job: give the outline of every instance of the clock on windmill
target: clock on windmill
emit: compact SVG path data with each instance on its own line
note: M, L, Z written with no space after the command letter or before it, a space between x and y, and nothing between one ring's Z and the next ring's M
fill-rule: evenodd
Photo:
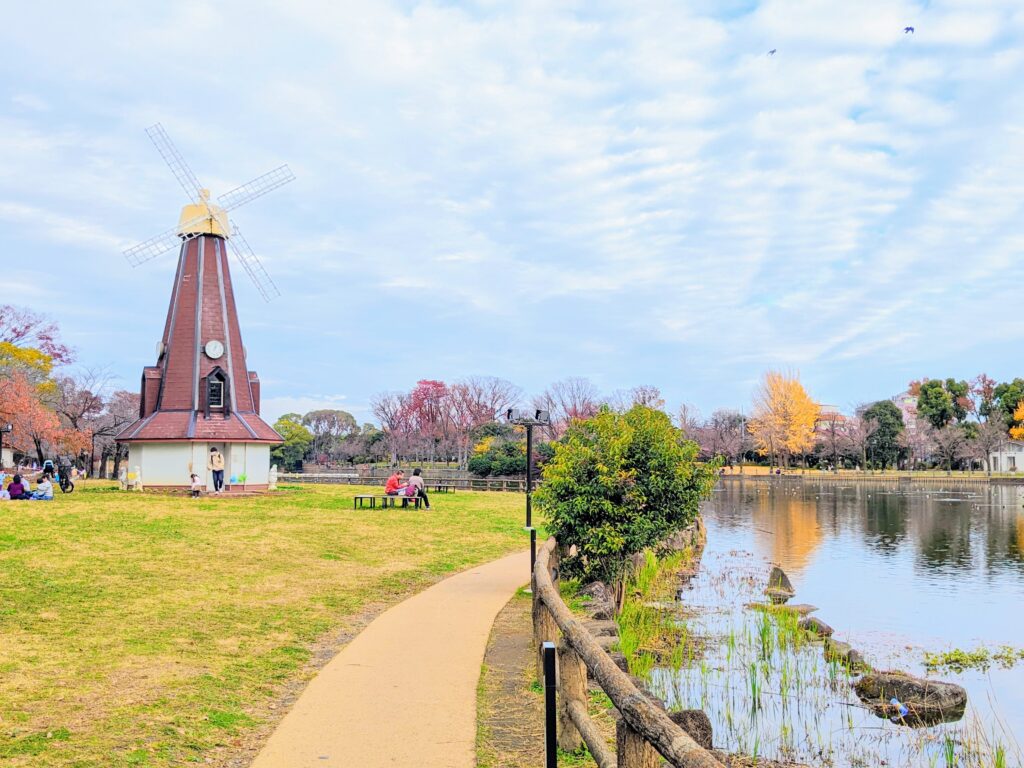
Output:
M215 360L221 358L224 353L224 344L220 341L215 339L207 342L204 348L205 353L208 358Z

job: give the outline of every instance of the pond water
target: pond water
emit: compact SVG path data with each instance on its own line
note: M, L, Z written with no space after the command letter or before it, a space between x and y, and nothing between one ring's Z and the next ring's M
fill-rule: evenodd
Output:
M894 765L1024 765L1024 661L1008 669L995 662L985 669L927 671L924 652L1024 647L1024 495L1016 486L915 487L904 490L885 484L836 485L729 481L721 483L703 511L709 538L699 573L679 596L696 613L686 620L689 634L705 638L700 660L679 670L655 669L651 684L677 706L706 708L714 723L717 745L771 758L839 766ZM835 628L837 638L853 644L876 669L896 669L958 683L967 689L970 701L964 717L956 723L913 729L875 716L853 695L847 671L824 660L820 645L798 641L776 619L745 605L762 600L771 562L783 567L797 591L792 603L809 603L819 608L815 614Z

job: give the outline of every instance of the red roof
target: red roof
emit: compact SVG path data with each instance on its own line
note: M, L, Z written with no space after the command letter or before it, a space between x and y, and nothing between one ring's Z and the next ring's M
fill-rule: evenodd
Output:
M122 431L115 439L120 442L147 441L184 440L279 443L283 441L280 435L256 414L251 412L247 413L233 412L228 415L213 414L208 418L194 411L156 411L147 417L139 419Z

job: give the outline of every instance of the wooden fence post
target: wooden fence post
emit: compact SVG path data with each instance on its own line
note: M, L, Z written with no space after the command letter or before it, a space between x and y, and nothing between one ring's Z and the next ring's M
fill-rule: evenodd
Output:
M658 768L660 761L660 757L656 749L632 729L623 718L616 722L616 734L617 764L618 768Z
M533 622L537 680L543 682L543 660L542 643L547 642L553 642L557 644L559 631L556 621L547 607L539 597L539 590L533 589ZM558 567L557 553L552 553L549 563L549 573L557 589L557 579Z
M571 752L578 749L584 742L569 713L569 703L576 700L586 706L587 696L587 673L585 663L574 650L564 643L559 647L558 672L560 697L558 711L558 745L560 749Z

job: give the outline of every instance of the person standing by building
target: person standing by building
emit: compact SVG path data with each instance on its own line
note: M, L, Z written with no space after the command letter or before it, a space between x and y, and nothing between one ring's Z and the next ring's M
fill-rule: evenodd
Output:
M212 471L214 494L220 494L223 487L225 463L223 456L216 447L211 447L210 452L210 458L208 464L208 470Z

